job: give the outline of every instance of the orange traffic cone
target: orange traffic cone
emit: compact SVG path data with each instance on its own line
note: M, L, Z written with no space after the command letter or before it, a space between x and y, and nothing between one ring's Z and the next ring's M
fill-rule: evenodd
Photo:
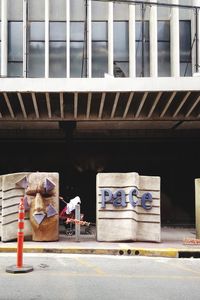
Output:
M21 198L19 206L18 220L18 224L17 243L17 263L16 265L12 265L6 268L6 272L13 273L25 273L33 271L33 267L31 266L23 265L23 251L24 233L24 218L25 214L24 205L24 200L25 199Z

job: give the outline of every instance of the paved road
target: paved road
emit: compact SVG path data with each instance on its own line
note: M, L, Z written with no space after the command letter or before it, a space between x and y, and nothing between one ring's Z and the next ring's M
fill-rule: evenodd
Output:
M120 299L127 300L145 300L163 300L172 300L176 299L185 300L200 300L200 259L174 259L160 258L116 256L78 255L50 254L24 254L24 264L28 264L34 266L34 271L26 274L10 274L5 272L5 268L10 265L15 264L16 258L16 254L0 254L0 299L3 300L44 300L100 300Z

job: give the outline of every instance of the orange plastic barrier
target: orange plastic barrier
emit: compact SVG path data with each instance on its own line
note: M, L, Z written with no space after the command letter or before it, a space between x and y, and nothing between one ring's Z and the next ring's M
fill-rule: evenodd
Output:
M23 251L24 233L24 218L25 214L24 205L24 200L25 199L21 198L19 206L18 221L18 226L17 243L17 266L18 268L22 268L23 264Z

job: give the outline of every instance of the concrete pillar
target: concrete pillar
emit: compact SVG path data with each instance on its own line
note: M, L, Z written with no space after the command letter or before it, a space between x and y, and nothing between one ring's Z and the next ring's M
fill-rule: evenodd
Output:
M91 0L88 0L87 5L87 77L90 78L92 77L92 20L91 11L92 9L91 4L92 6Z
M8 52L8 29L7 10L7 0L2 0L1 3L1 76L6 77L7 77L7 70Z
M170 42L171 70L171 76L174 77L179 77L180 75L180 51L179 32L179 8L177 7L172 7L171 10L170 29ZM172 0L172 4L179 4L179 0Z
M136 51L135 34L135 5L129 5L129 77L133 78L134 77L136 76Z
M49 0L45 0L45 78L48 78L49 76Z
M113 62L114 60L113 55L114 50L113 35L113 4L114 3L110 2L108 4L108 74L112 76L113 76L114 73L113 68L114 67Z
M70 0L66 0L66 77L69 78L70 78Z
M150 27L150 77L157 77L158 75L158 55L157 36L157 7L156 5L152 5L150 8L150 21L149 19ZM150 0L150 2L157 2L157 0Z
M196 227L196 238L199 239L200 239L200 179L195 179L195 211Z
M197 64L196 69L195 71L200 72L200 11L198 8L197 11L195 13L197 12L195 23L196 23L195 25L196 29L195 27L196 35L196 64ZM200 7L200 0L193 0L193 5L199 7Z

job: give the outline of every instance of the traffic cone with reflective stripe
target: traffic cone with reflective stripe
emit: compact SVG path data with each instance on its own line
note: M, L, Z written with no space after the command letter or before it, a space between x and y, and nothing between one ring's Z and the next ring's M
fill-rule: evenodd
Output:
M17 266L18 268L22 268L23 264L23 251L24 233L24 217L25 213L24 208L23 198L21 198L19 206L18 222L18 226L17 243Z
M18 224L17 243L17 264L15 265L10 266L6 268L6 272L13 273L25 273L33 271L33 267L31 266L23 265L23 251L24 233L24 219L25 215L24 202L24 198L21 198L19 206L18 220Z

